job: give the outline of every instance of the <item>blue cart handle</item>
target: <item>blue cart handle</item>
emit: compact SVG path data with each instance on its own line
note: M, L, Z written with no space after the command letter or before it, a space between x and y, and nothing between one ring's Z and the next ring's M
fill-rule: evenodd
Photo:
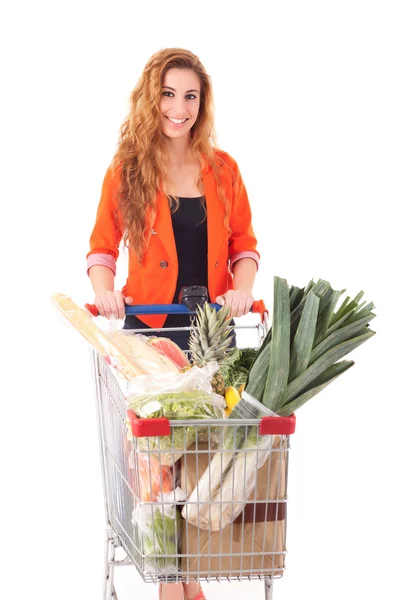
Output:
M144 315L175 314L189 314L193 315L197 313L188 309L186 305L182 304L150 304L146 305L125 305L125 315ZM264 313L268 313L264 303L261 299L260 301L254 301L251 310L254 313L259 313L263 317ZM89 312L95 316L99 316L99 313L96 306L91 304L86 304L85 307ZM219 310L223 307L218 304L210 304L211 307Z
M189 314L194 315L197 311L190 311L186 305L182 304L156 304L152 305L126 305L125 314L128 315L144 315L175 314ZM210 306L218 311L222 308L220 304L211 304Z

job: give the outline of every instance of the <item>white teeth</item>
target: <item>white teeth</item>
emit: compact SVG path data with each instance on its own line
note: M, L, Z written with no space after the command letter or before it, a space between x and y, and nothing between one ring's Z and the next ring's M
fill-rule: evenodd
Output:
M185 119L177 119L169 117L168 116L169 120L171 120L173 123L180 124L187 120Z

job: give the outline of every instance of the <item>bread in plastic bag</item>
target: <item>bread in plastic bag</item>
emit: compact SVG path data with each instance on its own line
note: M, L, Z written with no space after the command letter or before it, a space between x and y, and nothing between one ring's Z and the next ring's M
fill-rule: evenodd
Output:
M108 363L122 377L127 380L131 380L139 375L148 374L156 374L172 372L178 373L180 369L165 353L161 353L151 344L144 335L135 334L128 330L117 329L106 331L96 325L91 314L74 303L68 296L61 294L53 294L52 298L54 303L64 316Z

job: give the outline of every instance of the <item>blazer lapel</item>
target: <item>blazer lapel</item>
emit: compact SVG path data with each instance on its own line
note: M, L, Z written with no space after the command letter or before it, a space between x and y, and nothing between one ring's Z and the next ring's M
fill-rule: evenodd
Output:
M224 217L224 208L222 203L217 194L217 186L213 172L210 167L206 167L203 171L204 194L206 199L207 217L208 249L208 265L209 281L217 265L217 261L222 244L227 243L226 236L227 231L223 225Z
M226 237L226 230L223 224L224 218L224 208L217 194L217 187L213 172L209 165L206 163L202 170L202 174L204 189L204 194L206 199L207 217L208 251L208 263L209 281L214 271L222 243L227 243ZM152 226L153 231L163 245L168 256L168 261L178 267L178 260L170 210L168 198L165 193L159 190L156 199L156 205L157 209L154 222Z
M157 192L156 203L157 209L154 223L153 224L152 229L158 237L164 247L170 262L177 266L178 262L174 235L170 210L168 196L160 190Z

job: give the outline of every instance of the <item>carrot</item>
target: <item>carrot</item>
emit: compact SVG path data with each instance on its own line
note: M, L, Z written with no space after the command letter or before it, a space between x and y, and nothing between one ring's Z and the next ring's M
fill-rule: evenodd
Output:
M145 455L138 453L139 476L140 492L140 497L143 502L155 501L161 490L164 494L173 490L173 480L171 468L165 465L160 465L159 461L154 457Z

